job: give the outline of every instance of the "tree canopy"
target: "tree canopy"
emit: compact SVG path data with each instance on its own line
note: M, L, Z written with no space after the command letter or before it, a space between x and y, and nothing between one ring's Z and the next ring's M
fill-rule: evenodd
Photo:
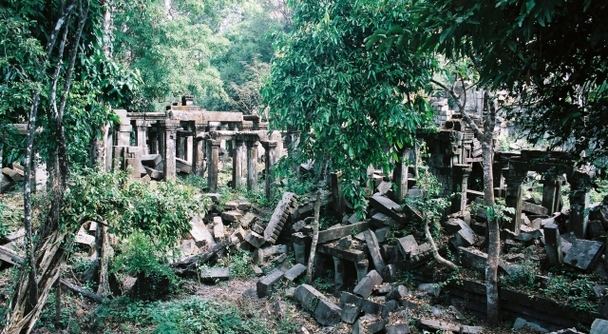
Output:
M305 1L292 1L293 19L292 31L280 39L267 83L263 89L264 100L270 111L272 127L296 132L300 135L296 150L300 162L312 159L320 163L326 163L334 170L341 170L346 181L343 192L351 199L360 199L364 196L358 182L366 179L366 171L369 166L388 167L392 151L396 157L396 150L411 142L416 129L423 125L432 113L424 98L430 75L431 60L418 55L406 45L400 50L370 50L365 47L365 39L377 29L387 28L398 22L411 22L411 13L405 9L406 1L387 2L338 0L317 2ZM364 209L364 203L359 200L357 210Z

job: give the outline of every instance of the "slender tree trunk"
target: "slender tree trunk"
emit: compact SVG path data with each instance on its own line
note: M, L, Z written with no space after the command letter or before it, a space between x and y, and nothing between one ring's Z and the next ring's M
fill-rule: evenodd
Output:
M320 203L321 203L320 196L320 192L317 193L314 210L313 233L313 235L308 263L306 280L308 284L312 284L313 279L314 275L314 264L319 232L319 225Z

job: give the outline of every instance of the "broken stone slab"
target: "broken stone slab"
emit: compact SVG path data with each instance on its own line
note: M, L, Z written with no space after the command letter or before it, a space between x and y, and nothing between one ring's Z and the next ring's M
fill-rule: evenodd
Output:
M147 166L144 166L144 169L148 176L153 180L161 180L164 178L164 174L163 172L152 168Z
M418 243L416 241L414 236L413 235L409 235L398 239L398 248L401 253L406 260L410 255L417 253L416 252L418 247Z
M384 243L387 239L389 236L391 232L391 229L388 227L381 227L383 228L379 228L374 231L378 243Z
M213 235L216 241L217 240L221 240L226 237L225 233L226 234L225 228L221 217L217 216L213 217Z
M342 306L341 307L342 310L341 315L341 320L346 323L351 324L355 323L360 315L362 314L361 310L357 305L349 303L347 303Z
M359 222L358 216L357 213L353 213L347 220L348 223L350 224L354 224L358 222Z
M267 259L274 255L281 254L285 254L287 251L287 246L283 244L279 245L274 245L263 248L259 248L255 250L253 256L254 262L258 263L262 263L266 261L266 259Z
M386 301L387 300L394 300L398 302L399 302L408 296L408 289L403 285L399 285L395 287L385 296Z
M367 246L368 250L374 266L378 272L382 273L386 265L381 255L379 245L375 233L369 229L364 232L365 239Z
M383 280L379 273L375 270L371 270L355 287L353 290L354 293L364 298L367 298L371 295L375 285L382 284Z
M386 322L383 320L376 317L372 315L367 314L357 320L353 326L352 330L352 334L373 334L382 332L385 328Z
M589 334L604 334L608 333L608 320L601 319L597 318L598 319L595 319L591 326Z
M548 333L549 331L548 330L533 322L530 322L520 317L517 317L515 321L512 328L516 331L520 331L527 327L527 328L532 330L536 332L544 333Z
M597 241L575 239L571 247L566 253L563 262L579 269L586 271L592 270L597 264L602 254L604 246L604 243Z
M260 248L266 241L263 236L253 231L249 231L249 232L246 237L246 241L254 247L256 248Z
M251 212L248 212L241 218L240 223L242 228L248 228L254 223L258 220L258 216Z
M364 299L360 297L345 291L342 291L340 298L340 306L350 303L355 305L359 307L361 311L367 314L381 315L384 309L384 305L377 303L373 301Z
M226 211L222 212L221 217L222 220L231 223L238 224L243 216L243 215L240 211L234 210L229 210L231 211Z
M417 290L425 293L430 296L437 297L438 297L441 292L441 285L437 283L422 283L418 285Z
M400 213L401 209L401 205L395 202L384 196L380 195L374 195L370 197L370 204L381 212L397 221L401 221L403 217Z
M466 225L468 226L464 220L457 218L449 218L444 224L445 231L449 234L453 234L458 232L462 227L462 225Z
M346 236L338 240L338 247L345 249L347 249L351 247L353 243L352 238L350 235L348 236Z
M404 323L388 325L386 325L385 330L386 334L408 334L412 333L408 325Z
M474 231L462 220L457 220L460 225L460 229L454 234L450 240L451 243L457 248L461 246L464 247L472 246L476 241L476 235Z
M487 254L478 250L474 248L470 248L458 247L461 263L465 267L479 271L484 272L487 261Z
M362 250L352 248L346 249L341 248L337 246L337 243L327 243L325 244L321 244L317 246L317 252L337 257L341 259L356 263L368 258L367 257L367 253Z
M418 326L423 329L439 330L441 331L454 332L466 334L481 334L484 327L478 326L471 326L461 325L449 322L443 320L425 319L422 318L418 320Z
M189 257L189 256L197 254L199 251L194 240L192 239L185 239L187 240L182 240L180 247L181 251L183 257Z
M284 277L288 280L292 282L303 275L306 271L308 267L302 264L298 263L285 272Z
M295 193L287 192L283 194L283 195L281 200L276 207L270 220L264 231L264 236L265 240L271 244L274 244L278 238L286 222L289 217L297 208L297 196Z
M176 172L180 173L189 174L191 173L192 169L192 165L188 162L185 160L178 158L176 158Z
M259 279L256 285L257 289L257 295L259 298L263 298L267 296L271 291L274 285L275 285L283 278L284 274L281 270L275 269L267 275Z
M548 215L548 209L540 205L526 201L522 201L521 204L521 208L522 212L537 215L541 215L545 216Z
M206 268L201 271L200 277L202 281L207 282L225 281L229 280L230 276L230 271L228 267L214 267L212 268Z
M336 323L340 322L341 318L342 309L338 306L328 301L325 296L313 287L307 284L302 284L295 289L294 298L308 311L312 313L314 318L322 325L327 326L335 325Z
M197 247L209 246L213 247L216 243L213 237L209 231L206 226L200 219L198 216L194 216L190 223L191 227L190 233L196 243Z
M145 154L144 156L143 154L141 161L143 165L151 168L155 168L159 165L162 160L162 156L159 154Z
M14 182L19 182L23 181L24 176L20 174L15 170L13 169L8 167L4 167L3 169L2 167L2 173L12 180Z
M388 216L381 212L376 212L371 218L371 222L374 226L378 227L383 226L387 226L392 225L392 219Z
M95 241L95 237L91 235L90 235L81 227L78 232L75 238L75 241L80 244L86 245L92 248L94 248Z
M603 223L599 220L590 220L588 223L588 234L589 238L594 240L599 239L605 236L606 236L606 231L604 228Z
M325 243L358 233L358 232L363 231L369 227L369 222L364 221L353 224L347 225L336 225L325 230L319 231L318 240L319 244Z
M383 194L385 194L389 191L391 190L392 184L391 182L383 181L376 187L376 189L377 191Z
M397 268L396 265L392 264L387 264L389 265L386 265L383 271L381 276L383 277L385 281L390 283L394 282L398 280Z

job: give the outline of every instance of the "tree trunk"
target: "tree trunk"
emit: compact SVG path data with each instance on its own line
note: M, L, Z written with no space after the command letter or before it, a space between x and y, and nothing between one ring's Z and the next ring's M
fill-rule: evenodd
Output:
M431 219L429 218L425 218L424 221L424 226L425 234L427 239L431 245L431 247L433 254L435 260L440 264L447 267L452 270L457 270L458 266L452 262L446 259L439 254L437 247L432 236L430 232L429 225Z
M106 297L110 295L111 291L109 281L109 277L108 273L109 269L109 246L107 232L107 227L105 224L97 223L96 237L97 261L99 261L99 283L97 291L97 295L102 297Z
M307 284L312 284L314 273L314 264L317 245L318 241L319 231L319 222L320 206L321 202L320 197L320 192L318 191L317 193L314 210L314 219L312 229L313 227L313 235L308 263L307 272L306 278Z

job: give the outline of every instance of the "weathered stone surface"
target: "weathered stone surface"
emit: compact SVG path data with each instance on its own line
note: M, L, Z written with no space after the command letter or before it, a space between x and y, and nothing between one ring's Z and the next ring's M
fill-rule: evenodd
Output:
M250 231L248 235L247 233L246 240L247 242L256 248L260 248L266 241L264 237L253 231Z
M476 235L474 231L462 220L457 220L460 224L460 228L453 236L450 241L456 248L461 247L466 247L470 246L474 244L476 240Z
M608 319L608 294L607 296L603 296L600 300L598 306L598 312L601 317L605 319Z
M473 248L469 248L459 247L459 252L462 265L468 268L479 270L483 271L485 267L487 260L487 254L484 253L478 250Z
M155 168L159 165L162 160L162 156L159 154L146 154L142 156L142 160L141 161L143 165L151 168Z
M236 223L240 221L243 216L243 215L240 211L234 210L229 210L231 211L226 211L222 212L221 217L224 221L232 223Z
M279 245L275 245L257 249L254 253L254 261L258 263L261 263L265 261L270 257L274 255L283 254L287 253L287 246L283 244Z
M437 283L423 283L418 285L417 289L422 292L424 292L428 295L435 297L438 297L441 291L441 285Z
M441 320L427 319L419 319L418 326L423 329L429 329L460 333L467 334L482 334L482 327L478 326L470 326L460 325Z
M384 309L384 305L368 300L362 298L348 292L342 291L340 299L340 306L344 305L348 303L357 305L364 313L368 314L381 315Z
M355 323L356 319L357 320L361 313L360 309L357 305L349 303L345 303L347 304L342 305L341 320L346 323L351 324Z
M376 188L379 193L386 194L390 189L391 191L392 184L391 182L383 181L376 187Z
M381 244L382 243L384 243L390 234L391 230L389 227L383 227L375 230L374 232L376 235L377 242Z
M386 265L385 264L384 260L381 255L379 245L375 233L368 229L368 230L364 231L364 234L368 250L374 266L378 272L382 273Z
M398 239L398 246L399 250L405 259L406 259L411 255L416 253L418 247L418 243L416 241L414 236L413 235L409 235Z
M294 281L305 273L308 267L302 264L298 263L285 272L284 277L288 280L293 282Z
M548 213L548 209L540 205L536 204L526 201L522 201L521 204L521 209L523 212L532 214L537 215L547 215Z
M598 239L602 237L606 236L606 232L604 228L603 223L599 220L590 220L588 223L588 235L590 239Z
M359 231L363 231L369 227L369 222L364 221L353 224L347 225L342 226L338 225L333 226L325 230L319 231L318 239L318 243L320 244L339 239L350 235Z
M389 325L385 327L386 334L408 334L412 333L408 325L404 323L400 323L402 324L397 324Z
M212 246L216 244L216 243L211 234L205 225L198 216L194 216L190 223L191 227L190 233L195 241L198 247L202 247L207 245Z
M563 261L563 257L561 245L561 238L559 234L559 230L558 226L554 223L549 223L544 225L543 229L545 238L545 249L550 265L555 266L560 266Z
M187 257L194 254L198 253L198 249L194 240L195 239L185 239L187 240L182 240L180 247L182 255L182 256Z
M318 245L317 251L321 253L341 258L341 259L349 261L356 263L362 260L367 258L367 253L361 250L351 248L347 249L338 248L337 244L332 243L330 244L324 244Z
M0 245L0 264L2 264L2 262L6 262L13 265L17 264L21 264L23 261L22 257L19 254L8 247Z
M266 297L270 292L273 286L280 281L284 274L281 270L275 269L267 275L259 279L256 285L257 289L257 294L259 298Z
M363 297L366 298L370 296L374 288L374 286L382 283L382 278L376 270L372 270L357 284L353 290L354 293Z
M593 269L601 257L604 245L602 242L578 239L572 242L572 246L566 253L564 259L564 263L568 264L580 269L587 271Z
M291 214L296 210L297 206L297 197L295 193L285 192L281 200L276 207L270 220L264 231L264 237L267 242L274 244L281 232L285 223Z
M462 224L466 225L468 226L464 220L456 218L450 218L445 222L444 227L446 232L450 234L453 234L457 232L462 228Z
M385 296L386 300L393 300L400 301L404 299L404 298L408 296L408 292L407 288L403 285L399 285L395 287Z
M80 228L74 240L78 243L86 245L92 248L94 246L95 242L95 237L87 233L84 229L85 228Z
M528 328L536 332L545 333L549 331L535 323L526 321L526 320L520 317L518 317L515 321L513 326L513 330L519 331L522 330L527 327Z
M375 213L371 218L371 222L376 226L390 225L390 222L391 218L383 213L381 212L377 212L379 213Z
M401 220L402 216L399 212L402 207L397 203L384 196L380 195L374 195L370 197L370 204L383 213L390 217L399 221Z
M312 313L315 320L324 326L330 326L340 322L341 318L342 309L338 306L332 303L325 298L323 294L322 294L313 287L307 284L302 284L295 289L294 294L294 298L308 311Z
M229 280L230 276L230 271L228 267L223 267L217 268L213 267L215 268L207 268L201 271L201 275L200 276L201 280L207 282L220 281L224 281Z
M192 169L192 167L190 163L184 160L179 158L175 158L176 166L176 171L179 173L183 173L187 174L191 173Z
M225 238L226 234L225 228L221 217L217 216L213 217L213 235L216 241Z
M353 326L352 334L373 334L378 333L384 330L385 326L385 321L374 316L368 314L358 319Z
M258 216L253 213L249 212L248 212L240 219L241 227L245 228L249 228L252 224L256 222L258 218Z
M354 224L358 222L359 222L359 220L357 214L358 213L353 213L347 220L348 223L350 224Z
M386 265L382 273L382 277L383 277L385 281L391 283L397 281L398 277L397 271L397 267L393 264L390 264Z
M608 333L608 320L600 319L599 318L594 320L590 329L590 333L588 334L604 334Z

